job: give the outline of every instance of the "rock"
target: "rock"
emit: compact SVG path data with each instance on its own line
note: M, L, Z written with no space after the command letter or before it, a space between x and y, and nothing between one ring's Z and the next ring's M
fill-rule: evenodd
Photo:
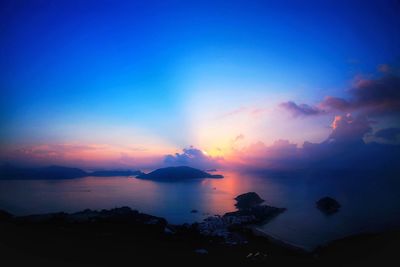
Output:
M328 215L338 212L341 206L336 200L330 197L324 197L317 201L316 204L317 208L322 212Z
M235 199L237 202L235 205L239 210L244 209L248 209L252 207L256 206L264 202L264 201L257 193L253 192L247 192L249 193L242 194L236 197Z

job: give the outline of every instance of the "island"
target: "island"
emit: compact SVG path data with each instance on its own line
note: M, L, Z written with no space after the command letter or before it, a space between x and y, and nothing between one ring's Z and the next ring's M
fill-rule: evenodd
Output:
M88 176L104 177L117 176L136 176L144 173L140 171L136 170L104 170L89 172L83 170L78 168L59 166L35 167L37 168L29 167L21 167L5 164L0 167L0 179L13 179L30 180L41 179L46 180L69 179L80 178Z
M215 178L223 178L222 175L208 173L201 170L186 166L179 166L177 167L169 167L157 169L147 174L142 174L137 176L136 178L143 179L162 181L171 181L191 179Z
M327 215L330 215L335 213L338 212L341 206L336 200L330 197L324 197L320 199L316 202L316 204L317 208L322 212Z

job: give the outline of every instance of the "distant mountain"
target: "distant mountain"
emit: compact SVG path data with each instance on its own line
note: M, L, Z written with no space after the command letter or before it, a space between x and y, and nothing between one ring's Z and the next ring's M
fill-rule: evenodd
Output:
M135 176L143 173L139 171L121 170L111 170L97 171L89 173L82 170L78 168L74 168L59 166L53 166L38 168L22 168L9 165L0 166L0 179L40 179L68 179L79 178L87 176L107 177L114 176Z
M53 166L38 168L21 168L9 165L5 165L0 168L0 179L69 179L82 177L87 176L87 173L81 169L58 166Z
M119 170L105 170L101 171L96 171L89 173L88 174L88 175L93 176L101 177L120 176L135 176L143 174L141 171Z
M137 176L137 178L144 179L164 181L179 180L191 179L206 178L223 178L223 175L213 175L209 173L193 168L185 166L181 166L177 167L171 167L161 168L147 174L142 174Z

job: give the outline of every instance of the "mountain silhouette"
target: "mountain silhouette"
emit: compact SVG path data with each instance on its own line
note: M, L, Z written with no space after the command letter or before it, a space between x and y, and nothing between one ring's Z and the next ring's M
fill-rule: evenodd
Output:
M78 168L65 167L61 166L53 166L33 168L23 168L5 164L7 165L0 166L0 179L24 179L28 180L39 179L70 179L79 178L87 176L107 177L112 176L135 176L143 173L139 171L121 170L105 170L101 171L87 172Z
M181 166L177 167L171 167L161 168L153 171L147 174L143 174L136 177L140 179L159 180L184 180L188 179L211 178L223 178L223 175L214 175L191 167L185 166Z

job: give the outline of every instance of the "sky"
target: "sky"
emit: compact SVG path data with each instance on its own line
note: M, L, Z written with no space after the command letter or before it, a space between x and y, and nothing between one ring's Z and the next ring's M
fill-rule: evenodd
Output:
M48 1L4 0L0 4L0 105L0 158L2 162L29 164L57 164L90 167L134 167L201 162L209 166L226 162L241 164L255 161L257 166L270 166L278 158L290 158L285 149L294 149L297 155L308 144L322 144L328 140L351 139L395 145L399 143L400 39L400 2L395 0L369 1L107 1L72 0Z

